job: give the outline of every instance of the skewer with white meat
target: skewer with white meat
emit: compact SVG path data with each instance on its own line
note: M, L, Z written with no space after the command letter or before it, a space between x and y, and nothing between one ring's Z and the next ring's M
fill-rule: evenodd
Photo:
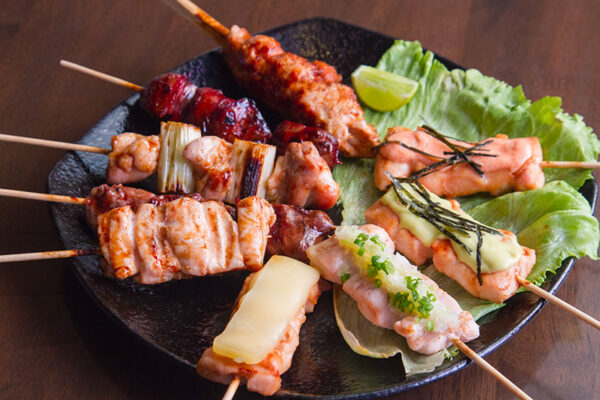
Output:
M311 264L319 270L324 278L334 283L342 285L343 290L355 300L362 314L375 325L395 331L405 337L410 348L415 351L425 354L433 354L447 348L453 339L458 339L464 342L469 341L479 336L479 328L469 312L463 311L455 300L442 290L429 278L421 273L401 255L395 254L393 244L384 230L374 225L365 225L361 227L343 226L338 228L335 235L326 240L311 247L306 251Z
M308 210L295 206L283 204L271 204L276 219L267 236L267 256L282 255L296 259L303 262L308 262L305 252L307 248L325 239L334 232L335 226L329 217L321 210ZM148 203L158 207L181 198L186 197L199 202L208 201L197 193L185 195L157 195L142 189L128 187L120 185L108 185L104 184L92 189L86 198L0 189L0 196L5 196L70 204L84 205L86 219L92 231L96 232L98 227L97 221L99 216L116 208L130 206L135 213L141 205ZM242 224L238 226L240 236L254 235L255 230L252 221L252 215L266 215L259 210L267 205L262 201L254 201L250 204L243 202ZM238 221L237 209L226 204L222 204L233 220ZM260 235L256 243L250 245L262 250L263 243Z
M210 380L226 384L237 380L246 384L247 389L268 396L274 394L281 387L281 375L288 370L291 365L293 355L299 344L300 329L306 318L305 314L312 312L320 294L319 285L319 273L311 267L293 259L281 256L273 256L261 270L248 276L239 295L230 321L224 331L214 339L213 346L204 351L197 365L197 373Z
M535 264L535 250L519 245L514 234L508 231L492 229L478 223L462 210L455 200L445 200L417 185L398 182L379 200L364 212L367 222L383 227L394 242L396 249L417 265L421 265L432 259L435 268L456 281L473 296L500 303L515 294L521 285L516 277L527 277ZM454 227L465 221L481 229L481 243L478 242L477 233L473 231L460 231ZM426 213L428 218L422 217ZM443 233L440 228L447 231Z
M268 232L275 221L273 210L265 200L257 197L250 197L239 202L237 224L222 204L214 201L201 202L184 197L159 206L148 203L141 204L135 212L131 206L116 208L98 216L98 237L104 258L103 267L106 274L121 279L132 277L141 284L154 284L189 276L202 276L243 269L256 270L261 268L265 252ZM250 237L247 232L254 232Z

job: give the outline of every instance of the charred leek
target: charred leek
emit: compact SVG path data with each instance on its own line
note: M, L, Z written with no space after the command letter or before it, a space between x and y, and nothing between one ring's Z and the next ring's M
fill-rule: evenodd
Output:
M157 172L158 184L158 188L161 193L171 192L180 193L193 193L195 186L195 181L193 175L192 169L187 160L183 159L183 152L187 144L196 139L201 137L201 130L195 126L178 122L162 122L160 136L161 148Z
M235 139L230 160L230 164L233 168L232 181L224 201L231 204L235 204L236 200L242 199L251 196L265 197L266 189L266 182L273 172L276 155L276 147L270 145Z

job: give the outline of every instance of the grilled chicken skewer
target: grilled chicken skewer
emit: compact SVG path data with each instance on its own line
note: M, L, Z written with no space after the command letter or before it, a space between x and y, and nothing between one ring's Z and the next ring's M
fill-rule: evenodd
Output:
M474 224L479 224L461 210L458 202L441 199L424 188L420 192L418 186L394 182L394 188L364 212L368 223L374 224L384 229L391 239L396 249L417 265L421 265L431 260L437 270L453 279L473 296L499 303L503 302L516 293L520 286L530 288L534 286L525 279L531 271L536 261L535 251L519 245L513 232L494 230L482 233L481 245L475 237L476 233L469 231L467 236L442 223L432 222L414 211L414 206L408 207L401 202L410 198L421 210L428 210L429 216L441 213L455 221L466 220ZM543 290L531 290L600 330L600 322ZM455 234L454 240L441 233L440 228ZM436 204L435 208L425 206L428 200ZM472 253L467 253L460 243L466 244ZM396 189L403 192L401 201ZM482 230L488 228L481 225Z
M272 226L268 236L266 252L269 257L275 255L284 255L305 262L309 262L305 252L308 247L325 239L335 230L335 226L327 214L319 210L307 210L294 206L282 204L271 204L277 220ZM56 202L68 204L76 204L85 205L85 213L86 219L92 231L96 232L98 228L98 217L116 208L128 206L137 211L140 206L147 203L157 206L185 197L201 202L207 200L198 194L184 195L156 195L145 190L118 185L111 186L104 184L92 189L86 198L20 191L14 190L0 189L0 196ZM46 252L45 257L62 258L83 255L78 253ZM237 210L233 207L223 204L233 220L238 221ZM5 262L11 261L6 258Z
M307 253L312 265L318 268L324 278L334 283L341 284L343 290L355 300L362 314L372 323L383 328L392 329L406 338L408 345L412 350L425 354L432 354L443 350L453 343L469 357L498 379L518 397L524 399L531 398L463 343L479 336L479 328L469 312L462 310L456 301L440 288L429 278L421 273L403 257L394 253L393 243L385 231L374 225L365 225L360 227L346 226L338 228L334 236L309 248Z
M244 87L258 99L269 105L290 120L310 126L322 128L331 133L337 138L343 155L349 157L371 157L374 153L374 149L379 143L379 138L374 127L366 122L361 108L352 89L341 83L342 78L332 66L320 61L311 62L297 55L285 52L274 38L262 35L250 36L246 30L235 25L229 30L190 1L177 0L180 4L196 17L199 24L221 44L225 59L237 82Z
M327 150L331 162L337 162L337 150L329 149L333 142L327 140L326 133L289 122L282 123L275 132L280 132L278 147L234 138L233 144L214 136L201 137L200 132L191 125L174 122L162 122L160 136L146 136L133 133L123 133L113 137L106 176L108 184L116 184L140 181L157 172L160 192L197 192L204 198L234 204L237 200L256 195L267 198L271 202L284 203L306 208L328 209L336 203L340 192L339 186L333 179L331 170L314 143ZM73 145L72 150L84 150L92 146ZM310 135L314 141L302 141ZM68 144L63 144L61 148L69 148ZM275 164L277 152L281 154ZM35 138L31 144L39 144ZM92 147L100 152L106 150ZM41 141L44 146L47 141Z
M306 318L304 314L312 312L321 292L318 285L319 273L308 265L283 256L274 256L267 262L262 270L248 276L239 295L231 318L225 330L215 338L213 346L204 351L197 365L197 371L201 376L210 380L230 385L225 398L231 398L240 381L245 383L248 389L266 396L274 394L280 387L282 374L290 367L293 355L299 343L300 329Z
M438 195L453 198L483 192L488 192L495 196L511 191L524 191L543 187L545 180L542 168L599 168L600 162L576 162L542 161L542 150L538 137L527 137L510 139L505 135L499 135L476 144L446 138L427 127L418 127L415 131L401 127L391 127L387 133L386 142L380 146L376 159L374 174L375 185L381 190L385 190L390 184L388 173L397 178L405 178L414 177L432 192ZM458 157L456 149L461 150L466 157Z

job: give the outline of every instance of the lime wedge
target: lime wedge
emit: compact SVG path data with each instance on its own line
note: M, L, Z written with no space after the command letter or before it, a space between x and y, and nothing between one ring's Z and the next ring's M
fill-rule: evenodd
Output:
M358 95L361 101L371 108L383 112L395 110L403 106L412 99L418 87L418 82L393 73L381 70L365 65L361 65L352 73L351 77L354 88Z

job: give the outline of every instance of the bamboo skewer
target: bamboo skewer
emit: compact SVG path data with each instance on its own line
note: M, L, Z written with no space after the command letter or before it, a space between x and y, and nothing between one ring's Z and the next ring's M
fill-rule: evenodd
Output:
M214 38L219 44L226 44L226 38L229 33L229 29L223 25L203 10L190 0L178 0L176 1L191 14L197 18L195 20L198 25Z
M223 400L232 400L239 386L240 382L240 378L236 377L230 383L222 399Z
M544 298L551 303L569 312L581 320L596 328L596 329L600 330L600 321L594 318L559 298L551 294L528 281L520 276L516 276L517 281L524 287L540 297Z
M103 154L109 154L111 150L94 146L71 143L26 137L4 134L0 134L0 141L34 145L44 147L55 148L67 150L79 151Z
M93 249L79 249L69 250L51 251L28 253L24 253L4 255L0 255L0 263L4 263L24 261L42 260L51 259L70 258L79 256L100 255L102 251L98 248Z
M600 168L600 162L595 162L573 161L542 161L539 165L543 168L570 168L587 169L591 169Z
M6 189L0 189L0 196L19 198L26 199L34 200L47 201L61 203L74 204L85 205L88 199L78 197L58 195L52 194L23 191Z
M133 83L101 72L66 60L60 60L60 65L69 69L71 69L97 78L138 92L141 92L145 89L141 86Z
M463 353L480 367L494 377L519 398L525 400L532 400L532 398L486 361L459 339L453 339L452 343Z

